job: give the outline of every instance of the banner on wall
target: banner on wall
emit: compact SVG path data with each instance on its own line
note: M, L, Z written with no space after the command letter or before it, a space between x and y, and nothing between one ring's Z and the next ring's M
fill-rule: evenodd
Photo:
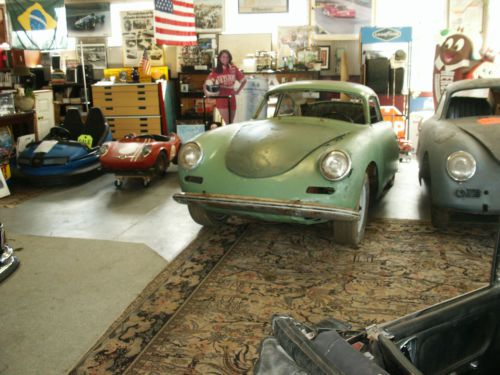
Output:
M146 51L152 66L164 66L163 50L154 43L154 25L153 10L146 10L144 11L124 11L120 13L122 30L123 56L123 62L124 66L139 66L145 50Z
M59 24L60 16L64 7L64 0L40 0L34 3L30 2L24 2L13 0L6 0L6 5L10 20L12 33L12 47L31 50L54 49L65 48L67 43L66 36L66 30Z

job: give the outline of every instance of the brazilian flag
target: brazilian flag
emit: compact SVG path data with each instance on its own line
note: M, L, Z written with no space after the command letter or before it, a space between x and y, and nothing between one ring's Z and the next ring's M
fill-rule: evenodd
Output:
M24 31L47 30L52 30L57 28L57 17L55 12L55 8L59 8L64 6L64 0L44 0L32 1L6 0L6 4L12 27L12 31Z
M12 43L14 47L26 49L52 49L61 48L61 42L66 43L61 40L60 33L58 29L58 18L56 12L56 8L64 8L64 0L6 0L6 6L10 20L12 32Z

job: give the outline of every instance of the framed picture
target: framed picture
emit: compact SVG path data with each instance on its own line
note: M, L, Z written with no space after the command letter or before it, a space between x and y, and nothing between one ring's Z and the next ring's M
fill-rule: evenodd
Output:
M103 69L107 68L107 61L106 48L105 44L82 44L81 46L77 44L77 56L80 61L83 52L84 65L93 65L93 67L99 69Z
M100 37L111 36L110 2L107 3L71 3L65 4L68 36L73 37Z
M288 0L238 0L238 12L241 13L288 13Z
M223 30L224 24L224 0L194 0L194 8L196 27L196 32L218 32Z
M321 59L321 69L324 70L329 70L330 66L330 46L319 46L319 55L318 57L320 61Z
M336 0L314 0L311 9L311 22L314 28L314 33L313 38L316 40L358 40L361 27L368 26L374 23L374 8L373 4L375 0L357 0L353 2L346 2L341 4Z

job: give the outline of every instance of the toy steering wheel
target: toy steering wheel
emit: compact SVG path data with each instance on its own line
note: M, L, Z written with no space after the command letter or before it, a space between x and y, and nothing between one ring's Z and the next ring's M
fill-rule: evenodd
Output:
M55 126L50 129L49 136L51 138L68 139L70 138L70 134L69 130L63 127L59 126Z

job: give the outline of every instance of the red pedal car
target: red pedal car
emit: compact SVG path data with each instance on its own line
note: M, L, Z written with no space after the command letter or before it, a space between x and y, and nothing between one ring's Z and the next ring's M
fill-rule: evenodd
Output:
M101 146L100 155L100 160L103 170L107 172L115 173L116 179L114 183L117 188L121 188L125 177L142 178L144 187L148 187L153 176L164 176L169 166L170 162L176 163L177 157L177 153L181 145L180 139L174 132L167 135L153 135L149 134L141 135L130 134L119 140L105 143Z

